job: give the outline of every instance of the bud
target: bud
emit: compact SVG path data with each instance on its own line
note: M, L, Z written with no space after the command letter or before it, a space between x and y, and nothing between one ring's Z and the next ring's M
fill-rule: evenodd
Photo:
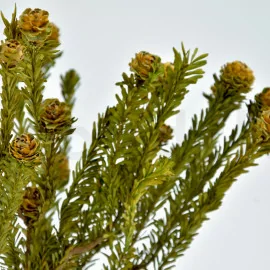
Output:
M51 23L50 22L51 31L50 35L47 38L47 40L51 40L55 41L59 43L59 29L55 24Z
M144 81L145 80L148 78L150 73L154 72L156 68L156 63L157 65L160 61L160 58L147 52L146 52L143 51L136 54L134 60L133 58L130 64L129 62L130 70L132 71L142 80Z
M220 80L221 82L227 89L230 88L237 90L237 92L242 93L246 93L250 91L255 78L251 69L245 64L239 61L234 61L234 62L226 64L222 69L221 67L220 76Z
M12 68L16 66L23 58L23 51L24 47L16 40L8 40L5 42L1 42L0 51L0 62L4 63L8 66L6 67Z
M36 140L32 134L21 134L23 135L17 137L10 143L9 147L9 151L12 156L19 161L24 162L30 162L34 164L38 164L40 163L40 159L38 150L39 146L39 142Z
M254 122L253 128L254 136L256 140L260 140L267 141L270 139L270 110L267 110L262 112L259 118L258 117L255 124Z
M168 71L167 70L169 69L174 70L174 65L171 63L169 62L167 62L163 64L164 68L164 75L166 79L167 77L168 73L167 75Z
M262 107L270 107L270 88L264 88L262 92L262 93L259 94L257 99L258 99L259 102Z
M45 41L47 37L51 34L51 25L50 25L48 17L49 17L49 13L48 12L37 8L32 10L31 8L27 8L22 14L18 22L18 26L20 30L24 35L27 39L29 41L35 43L41 43Z
M24 221L27 226L34 223L34 222L38 220L39 216L39 209L38 209L41 204L41 195L39 189L35 187L27 187L25 190L24 196L23 197L23 201L20 207L20 211L23 217Z
M159 129L160 134L159 135L159 139L160 143L165 143L171 139L172 139L173 135L172 137L173 130L169 125L163 124Z
M72 122L71 117L71 111L68 105L67 105L63 102L61 102L57 99L46 99L42 104L41 123L44 128L46 132L50 133L51 132L58 132L66 128L71 126Z
M65 154L59 153L56 157L54 162L57 169L56 181L56 186L57 188L61 188L67 184L69 177L70 172L68 159L67 158Z

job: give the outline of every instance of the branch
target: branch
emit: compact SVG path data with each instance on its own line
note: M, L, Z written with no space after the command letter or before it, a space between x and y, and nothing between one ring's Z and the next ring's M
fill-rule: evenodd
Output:
M90 251L96 247L97 245L101 244L104 239L104 237L100 237L90 243L83 245L79 246L71 247L67 249L63 258L60 262L59 266L55 269L58 270L62 270L70 260L73 257L77 255L81 255L82 254Z

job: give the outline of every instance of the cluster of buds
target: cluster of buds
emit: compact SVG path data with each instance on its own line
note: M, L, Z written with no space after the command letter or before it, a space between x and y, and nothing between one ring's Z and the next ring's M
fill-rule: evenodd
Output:
M160 144L164 144L168 142L173 136L172 137L173 130L169 125L163 124L164 125L160 126L159 131L159 137L158 137Z
M156 56L144 51L140 51L142 52L137 53L130 63L129 62L130 69L133 73L134 72L139 80L144 81L148 79L151 73L155 72L155 71L160 63L160 58L157 56Z
M20 44L17 40L8 40L4 42L2 40L2 43L0 47L0 62L5 64L8 68L14 68L23 58L23 56L24 46Z
M40 118L43 129L48 133L57 133L68 127L70 127L72 123L70 107L65 103L61 102L57 99L46 99L42 104L41 108L42 112Z
M51 33L51 25L49 21L49 13L46 11L37 8L32 10L31 8L27 8L22 14L18 22L18 26L20 30L27 40L30 42L37 44L44 42Z
M235 62L228 63L223 67L221 68L220 73L220 77L219 81L214 84L211 88L214 94L216 94L218 86L217 84L221 84L223 88L230 91L234 91L236 93L246 93L250 91L255 78L251 69L245 64L239 61L233 61Z
M32 134L21 134L23 135L17 137L10 143L9 147L9 151L12 156L19 161L27 165L27 164L36 165L40 163L40 155L38 150L39 148L39 142L36 140Z
M41 199L41 195L39 189L36 187L26 187L25 192L23 197L23 201L19 209L20 215L23 219L26 225L29 226L31 225L38 220L39 216L39 208L41 204L42 200Z

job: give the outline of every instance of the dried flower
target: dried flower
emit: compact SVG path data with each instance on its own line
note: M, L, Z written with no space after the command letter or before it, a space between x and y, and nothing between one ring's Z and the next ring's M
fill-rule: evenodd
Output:
M159 129L160 133L159 136L159 140L161 143L165 143L171 139L172 139L173 135L172 137L173 130L169 125L163 124Z
M226 64L222 69L221 67L220 76L221 83L223 83L228 88L233 88L237 90L238 92L242 93L246 93L250 91L255 78L251 69L245 64L239 61L234 61L234 62Z
M36 187L27 187L25 190L24 196L23 197L23 201L20 207L20 212L23 217L24 221L27 226L30 224L32 224L36 221L38 220L39 216L39 209L38 209L41 204L41 195L39 189Z
M4 63L8 66L6 67L12 68L16 66L23 58L23 53L24 47L16 40L7 40L6 42L2 42L1 46L0 47L0 62Z
M147 52L142 51L142 52L136 54L134 60L133 58L130 64L129 62L129 64L131 71L135 72L136 75L142 80L146 80L149 76L150 73L154 72L155 68L155 64L160 62L160 58Z
M50 25L48 17L49 17L49 13L48 12L37 8L32 10L31 8L27 8L22 14L19 19L18 24L20 30L24 35L27 39L28 41L36 43L41 43L45 41L47 37L51 34L51 25Z
M66 103L62 102L61 102L57 99L46 99L42 104L41 122L46 132L57 132L71 126L72 123L71 118L71 112L69 107Z
M39 142L36 140L32 134L21 134L23 135L17 137L10 143L9 148L10 154L19 161L24 162L30 162L34 164L36 164L40 163L40 159L38 150L39 146Z

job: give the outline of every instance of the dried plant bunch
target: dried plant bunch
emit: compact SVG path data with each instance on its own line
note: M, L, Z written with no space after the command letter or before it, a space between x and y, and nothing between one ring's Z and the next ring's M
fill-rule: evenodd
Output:
M16 7L10 21L3 16L5 41L1 41L0 56L0 73L2 81L0 128L0 264L9 269L41 270L50 269L88 269L95 264L96 255L104 253L107 261L103 266L104 270L172 269L177 259L183 255L211 211L218 210L227 191L238 177L256 164L256 160L270 151L270 87L265 87L247 106L247 118L242 125L238 123L229 136L224 136L223 144L219 144L228 117L245 103L247 95L252 89L255 77L252 70L241 60L226 63L214 77L214 83L209 92L203 93L209 105L192 118L190 129L181 141L175 135L175 143L171 144L174 129L168 124L169 119L180 112L179 107L193 85L203 77L207 54L198 54L198 49L186 51L183 43L180 50L173 49L174 61L164 61L156 54L144 51L137 52L129 63L130 74L123 73L121 81L115 84L120 88L114 106L109 106L93 125L91 144L84 144L81 157L70 174L69 155L74 120L72 113L80 77L73 68L61 76L60 92L63 98L43 98L51 69L61 55L59 29L49 18L49 11L28 8L17 18ZM160 218L156 213L164 213Z

